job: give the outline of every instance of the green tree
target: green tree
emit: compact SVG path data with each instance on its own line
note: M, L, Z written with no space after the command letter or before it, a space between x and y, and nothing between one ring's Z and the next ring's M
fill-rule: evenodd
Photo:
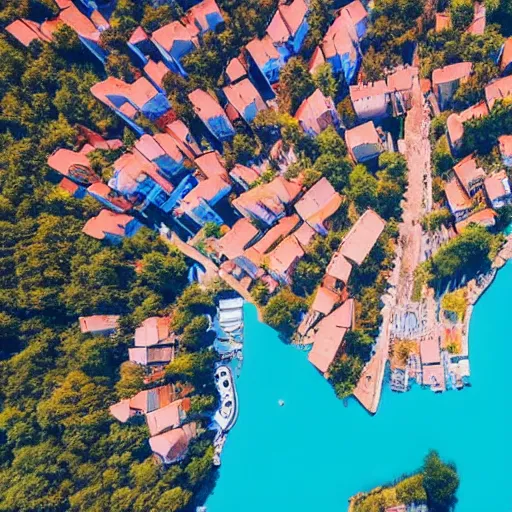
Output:
M336 98L338 90L338 83L334 77L331 65L328 63L324 63L318 67L315 71L313 75L313 80L316 87L321 90L326 97L330 97L334 100Z
M311 95L315 89L315 85L310 73L305 62L299 57L292 57L280 71L279 91L277 97L280 111L294 114L304 99Z
M285 336L288 337L292 335L298 323L301 314L306 308L304 300L294 294L291 290L284 288L269 300L263 311L263 321Z
M456 502L456 494L459 484L459 479L455 465L444 463L440 458L437 452L433 451L426 456L423 468L423 485L426 492L428 508L436 512L442 512L452 510Z
M371 173L370 174L364 165L359 164L355 166L349 176L349 185L348 196L354 203L358 211L362 213L369 207L374 207L377 203L377 195L378 181Z
M453 27L457 30L463 30L467 28L473 19L473 13L474 9L471 0L451 0L450 5L450 13Z

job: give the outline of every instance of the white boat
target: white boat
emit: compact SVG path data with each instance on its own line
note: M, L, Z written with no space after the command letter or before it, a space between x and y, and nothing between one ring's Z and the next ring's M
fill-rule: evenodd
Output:
M216 368L215 375L215 383L221 398L221 405L214 416L214 420L219 426L223 432L229 431L236 421L238 412L237 396L231 369L225 365L221 365Z

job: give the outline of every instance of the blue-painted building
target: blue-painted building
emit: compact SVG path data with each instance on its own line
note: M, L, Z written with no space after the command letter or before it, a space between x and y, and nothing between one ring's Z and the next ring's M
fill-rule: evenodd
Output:
M287 57L279 52L274 45L270 36L266 35L263 39L252 39L246 46L246 51L248 55L248 61L250 70L254 73L254 69L257 69L269 86L279 80L279 74L280 70L286 63Z

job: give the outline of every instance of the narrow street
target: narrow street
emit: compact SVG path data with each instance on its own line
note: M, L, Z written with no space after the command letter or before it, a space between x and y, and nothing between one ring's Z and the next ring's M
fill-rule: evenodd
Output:
M383 299L384 307L381 313L383 318L380 333L376 343L374 355L365 368L353 394L369 412L376 413L379 404L389 350L394 318L397 311L407 310L410 305L414 282L414 270L420 261L422 241L421 219L431 208L431 179L430 164L431 152L429 139L430 117L428 108L425 106L418 79L416 78L413 91L413 104L406 117L405 128L406 157L408 168L408 186L403 203L403 214L399 229L399 234L394 269L389 281L390 287Z

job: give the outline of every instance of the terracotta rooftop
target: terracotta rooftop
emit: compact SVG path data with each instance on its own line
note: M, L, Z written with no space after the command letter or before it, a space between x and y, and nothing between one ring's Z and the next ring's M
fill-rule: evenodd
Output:
M449 116L447 120L447 130L452 144L456 143L462 139L464 132L463 123L476 118L480 118L488 115L489 111L486 103L484 101L472 106L458 114L454 113Z
M387 76L387 86L390 91L408 91L412 89L414 81L414 78L418 76L419 72L418 68L413 66L407 66L397 70L395 72Z
M361 1L356 0L346 5L340 10L340 14L346 17L347 21L351 21L352 25L356 25L368 17L368 13L365 8Z
M312 56L308 64L308 68L310 72L310 73L314 74L317 69L326 62L323 52L320 46L317 46L314 51Z
M512 96L512 75L501 78L499 78L491 83L485 87L485 95L489 108L492 109L496 101Z
M119 139L110 139L106 140L103 136L89 129L82 125L76 125L79 131L81 137L83 137L94 149L111 150L115 150L119 149L123 146L123 142Z
M350 97L353 102L363 99L375 96L379 96L387 94L389 92L387 84L384 80L379 80L381 81L371 82L366 84L364 83L359 83L356 85L352 85L349 87L350 91Z
M253 168L247 167L241 164L235 164L233 168L229 173L232 178L236 181L240 180L248 186L254 183L260 176Z
M451 28L451 17L449 12L442 12L440 13L436 13L435 24L435 32L439 32L443 30Z
M88 220L82 230L87 235L102 241L108 235L123 237L126 235L126 227L131 221L136 220L131 215L116 213L106 209L102 209L98 215Z
M42 32L39 25L33 21L21 18L13 22L5 27L5 30L9 33L23 45L27 48L31 42L35 40L39 40L49 42L52 38Z
M195 113L203 122L207 123L210 119L218 117L225 117L225 113L218 101L215 99L208 93L200 89L196 89L188 95L188 97L194 108Z
M320 120L327 112L331 112L335 115L337 115L332 99L329 97L325 97L321 90L317 88L312 95L305 99L299 107L294 117L307 127L317 133L320 133L325 127L320 124Z
M507 195L510 195L510 184L508 179L507 174L504 170L498 172L486 177L484 183L487 195L491 201L493 201Z
M138 26L129 38L128 43L133 44L135 44L134 45L138 43L149 39L149 36L141 26Z
M119 315L92 315L94 316L79 317L79 321L80 329L82 333L99 333L109 331L114 331L118 325Z
M251 105L254 104L258 112L267 109L267 105L253 84L248 79L244 79L234 84L230 85L223 88L223 91L229 103L244 117L246 109Z
M259 232L257 228L246 218L242 218L236 222L228 233L218 240L217 246L219 255L223 255L231 260L242 254L245 248Z
M495 225L495 219L497 215L495 211L491 208L487 208L474 213L467 218L459 222L455 225L457 232L459 233L469 225L469 224L474 223L487 227Z
M268 265L269 269L282 276L288 275L296 262L304 256L304 252L297 240L292 234L283 240L274 250L269 253L268 258Z
M165 126L165 132L172 136L180 149L188 158L192 160L202 152L192 135L189 129L182 120L177 120Z
M235 57L230 60L226 69L226 74L230 82L234 82L247 75L247 71L245 66L242 62L239 57Z
M340 253L349 260L359 265L361 265L372 249L385 227L386 223L380 216L371 209L367 209L351 228L348 234L344 238L340 249Z
M64 176L69 176L71 168L78 166L90 169L91 165L89 159L85 154L72 151L64 148L57 149L49 158L47 162L49 166Z
M486 23L486 9L483 3L475 2L474 5L474 16L472 22L465 32L474 35L483 35L485 31Z
M505 42L503 48L500 61L500 70L503 71L507 68L512 61L512 37L509 37Z
M183 212L187 212L192 210L198 206L202 200L209 202L224 191L228 191L232 188L225 180L218 176L213 176L213 177L199 182L197 186L188 193L180 202L179 210Z
M316 233L314 229L306 223L303 223L293 234L302 247L306 249L309 245Z
M445 83L453 82L453 81L468 77L471 73L473 66L472 62L463 62L459 63L448 65L442 68L434 69L432 76L432 82L434 86Z
M163 87L163 80L166 75L170 72L169 68L165 65L163 61L156 62L150 59L144 67L144 71L149 78L150 78L152 82L161 88Z
M65 177L63 177L59 184L59 187L63 190L67 192L71 195L75 195L80 189L80 186L75 183L69 179Z
M115 207L120 210L124 212L132 208L133 204L122 196L112 190L109 186L102 182L96 182L89 186L87 190L90 194L104 199L110 203Z
M328 315L333 309L336 303L339 302L340 298L338 294L334 292L323 286L320 286L317 290L315 296L311 309L320 313L324 315Z
M318 231L324 231L323 223L337 211L342 201L341 197L334 189L327 178L323 177L309 189L299 201L294 205L295 209L302 219L308 223L312 227Z
M173 21L167 24L152 33L152 39L168 52L171 52L175 43L182 41L188 41L198 46L197 36L198 32L198 28L191 25L184 26L180 21Z
M350 129L346 130L345 135L345 139L348 147L352 149L366 144L380 144L380 139L378 134L375 128L373 121L369 121Z
M207 178L216 177L221 177L227 179L228 174L223 160L220 154L216 151L210 151L205 153L204 153L195 159L194 162L200 170Z
M352 270L352 266L350 262L338 251L332 255L332 257L326 270L326 274L327 274L347 284Z
M340 14L330 26L325 35L322 44L322 48L324 56L327 60L337 55L343 55L348 54L352 62L357 58L357 52L355 43L359 40L353 23L347 22L347 11L342 11Z
M197 432L195 423L189 423L180 428L171 430L150 438L149 443L152 451L164 461L169 463L179 460L184 457L187 451L190 440L195 437Z
M166 430L179 427L181 423L186 417L186 413L190 408L190 398L184 398L175 401L166 406L149 413L146 416L147 425L151 436L154 436Z
M246 49L253 59L258 66L258 67L263 68L271 59L278 60L279 58L279 54L277 50L274 46L270 37L266 36L261 39L256 38L252 40L246 45Z
M170 317L150 317L143 321L139 327L135 329L134 345L137 347L146 347L160 345L173 344L175 341L174 333L170 329Z
M217 18L215 19L222 18L222 14L215 0L204 0L191 8L188 12L186 18L189 23L192 23L203 32L210 30L214 30L216 25L212 26L210 25L212 17Z
M251 247L263 255L279 240L283 239L285 237L296 227L300 220L297 214L281 218L278 223L267 231L264 236Z
M170 362L174 359L175 348L172 346L167 347L134 347L128 349L129 356L129 360L134 363L142 365L155 364L166 364Z
M498 138L500 152L504 157L512 156L512 135L503 135Z
M468 194L470 194L473 183L484 179L486 175L483 169L477 166L477 163L474 155L468 155L453 167L454 172L457 177Z
M283 43L287 42L289 38L295 36L306 16L308 11L308 6L304 0L295 0L289 4L280 4L267 29L267 33L275 43Z
M438 364L432 364L434 365L423 366L423 384L431 387L437 391L444 391L446 387L445 384L445 380L444 369L442 365Z
M444 188L450 208L454 212L469 209L471 206L471 202L468 196L464 190L460 185L456 178L454 178L445 184L445 188Z

